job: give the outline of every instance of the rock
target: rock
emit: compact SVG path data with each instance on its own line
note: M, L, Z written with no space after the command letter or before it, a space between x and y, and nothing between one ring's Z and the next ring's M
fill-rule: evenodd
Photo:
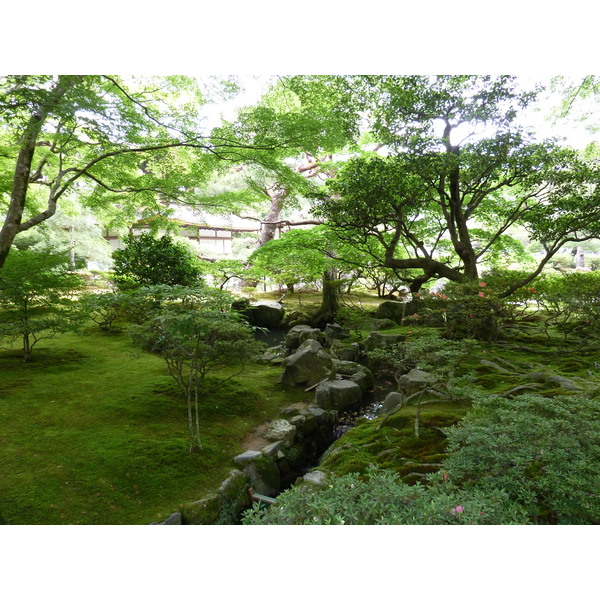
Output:
M491 368L501 373L512 375L514 375L514 373L507 369L497 364L492 361L484 359L482 359L479 361L481 365L490 367Z
M317 328L308 328L310 329L305 329L300 332L299 337L299 341L300 345L308 340L315 340L322 344L325 340L325 336L321 330Z
M257 493L271 497L276 496L280 490L281 480L279 471L274 461L266 456L260 456L262 457L248 464L244 467L244 472L249 476L251 485Z
M164 522L165 525L181 525L182 523L182 516L180 512L173 512Z
M375 381L373 374L370 369L358 363L351 361L346 361L334 359L333 364L336 373L346 376L351 381L355 382L360 386L363 393L374 387Z
M233 459L236 464L243 465L255 460L262 455L261 451L249 450L237 456Z
M301 345L300 339L300 335L304 332L308 331L312 331L314 328L309 325L301 324L300 325L296 325L291 328L286 335L284 342L285 347L289 353L290 352L295 350Z
M564 377L543 372L533 372L523 376L532 381L541 381L551 383L567 390L581 390L581 387L571 379Z
M281 441L284 447L288 447L292 445L296 434L296 427L286 420L282 419L278 419L271 422L267 431L264 436L264 437L270 441Z
M403 318L410 316L419 311L419 300L413 300L409 302L401 302L388 300L380 303L380 304L375 312L375 317L379 319L389 319L393 321L397 324L401 323Z
M384 348L390 346L398 345L404 343L406 339L406 336L398 334L384 334L377 332L371 332L364 341L364 347L367 352L379 348Z
M333 341L330 347L330 354L340 360L345 360L354 362L358 362L361 357L361 351L360 344L356 342L349 343L345 343L339 340L333 340Z
M317 387L315 393L315 401L321 408L339 411L341 411L360 401L362 397L362 392L360 387L357 383L346 380L334 380L320 383Z
M219 521L225 524L232 524L236 523L239 516L243 511L251 506L251 502L248 491L250 481L248 475L240 470L233 469L219 487L217 494L222 498L222 510L219 516Z
M324 351L320 343L315 340L308 340L300 345L295 353L289 356L283 361L282 365L284 369L279 381L281 383L292 386L297 385L302 385L309 387L333 375L333 366L331 356Z
M197 501L181 505L180 510L182 520L182 524L189 525L210 525L217 521L223 505L223 499L217 494L213 493Z
M309 325L311 320L310 315L301 311L295 310L293 311L284 313L284 317L283 324L286 328L292 328L298 325Z
M401 390L408 396L433 384L437 381L433 375L419 369L413 369L406 374L400 377L398 383L398 390Z
M312 471L304 475L303 479L306 483L321 487L326 483L327 475L325 472L316 470L318 471Z
M298 432L302 432L304 429L307 418L303 415L301 413L290 418L289 421L290 424L295 427Z
M382 330L397 327L398 323L390 319L386 318L368 318L360 323L360 329L368 329L372 331Z
M403 394L396 392L390 392L385 398L383 402L382 409L382 413L386 413L392 410L403 403L404 399Z
M332 323L326 325L324 334L327 346L331 346L334 340L339 340L347 338L350 336L349 330L336 323Z
M317 405L311 405L307 407L306 412L310 415L315 418L319 425L322 426L327 425L332 419L328 412Z
M302 432L302 434L306 436L311 434L317 429L319 425L317 421L316 417L307 410L301 412L299 416L303 418L303 420L301 424L294 422L294 418L290 419L290 422L296 426L298 430Z
M283 458L284 454L283 454L282 450L284 446L283 442L281 440L274 442L265 447L261 449L261 453L269 458L273 460L277 460Z
M151 523L151 525L182 525L182 517L180 512L174 512L164 521Z
M271 329L279 327L283 319L284 310L282 305L273 301L258 301L250 304L249 313L249 320L252 325Z

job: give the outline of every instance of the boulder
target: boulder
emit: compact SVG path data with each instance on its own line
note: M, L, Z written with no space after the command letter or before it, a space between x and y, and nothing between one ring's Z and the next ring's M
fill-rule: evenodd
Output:
M239 455L234 458L234 462L239 465L244 465L255 460L261 456L261 452L256 450L249 450Z
M309 325L301 324L293 327L288 331L285 337L284 344L287 351L290 352L295 351L299 347L301 343L300 338L301 334L307 332L311 332L315 329ZM306 341L306 338L301 341Z
M304 475L303 479L306 483L311 484L318 487L322 487L326 483L327 475L325 472L316 470L317 471L312 471Z
M374 331L388 329L393 328L398 326L398 323L391 319L385 318L368 318L360 323L360 328L369 330Z
M402 323L402 319L415 313L418 313L420 305L418 300L413 300L409 302L403 302L387 300L380 303L374 315L376 319L389 319L398 324Z
M302 324L308 325L311 321L310 314L297 310L292 311L284 313L284 317L282 325L288 329L292 328L295 326Z
M223 506L223 499L217 494L213 493L197 501L181 505L180 510L182 520L182 524L189 525L208 525L213 524L217 521Z
M334 359L333 364L335 372L344 376L351 381L355 382L360 386L363 393L373 388L375 384L375 379L370 369L358 363L351 361L346 361Z
M326 325L324 334L327 346L331 346L334 340L339 340L347 338L350 336L349 330L336 323L332 323Z
M340 340L333 340L329 350L330 350L331 355L341 360L345 360L354 362L358 362L361 356L361 351L360 344L356 342L346 343Z
M249 320L252 325L271 329L279 327L283 319L284 310L282 304L272 301L259 301L250 303L249 312Z
M408 373L401 376L398 381L398 390L402 390L405 395L409 396L433 384L438 380L432 374L416 368L410 370Z
M250 484L258 494L274 497L279 493L281 484L280 473L275 462L271 459L261 454L261 457L249 463L244 468L244 472L250 477Z
M278 419L271 422L267 431L264 435L266 439L272 442L281 441L284 447L288 447L292 445L296 434L296 427L286 420L282 419Z
M271 459L276 460L283 458L284 455L282 451L284 447L284 443L280 440L275 442L274 442L261 449L261 453Z
M345 380L322 381L317 387L315 393L315 401L321 408L332 410L341 411L360 401L362 397L362 392L360 387L356 382Z
M372 332L364 339L364 347L367 352L379 348L383 348L404 343L406 339L406 336L399 334L385 334L377 332Z
M404 395L400 393L396 392L390 392L385 398L381 409L383 414L389 412L402 404L404 400Z
M223 503L219 521L225 524L234 524L239 516L243 511L251 506L251 501L248 492L250 482L247 474L234 468L220 486L217 493L222 499Z
M333 366L331 356L324 351L320 343L315 340L308 340L299 347L295 353L289 356L282 362L283 372L278 382L291 386L298 385L303 385L309 387L333 375Z

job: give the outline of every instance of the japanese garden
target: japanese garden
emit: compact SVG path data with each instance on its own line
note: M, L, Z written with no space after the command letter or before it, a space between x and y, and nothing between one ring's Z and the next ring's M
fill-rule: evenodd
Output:
M303 75L262 77L256 97L244 96L244 77L69 75L0 75L0 523L7 525L327 525L600 525L600 157L597 77L551 77L534 81L516 76L424 75ZM572 127L580 132L577 141L562 133Z

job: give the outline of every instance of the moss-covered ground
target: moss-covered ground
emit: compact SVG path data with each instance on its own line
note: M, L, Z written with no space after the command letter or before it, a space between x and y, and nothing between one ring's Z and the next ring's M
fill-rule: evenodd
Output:
M91 328L87 335L66 334L38 343L29 363L23 363L18 352L0 349L0 513L9 524L142 524L164 519L183 502L196 500L219 485L233 465L232 458L242 450L241 442L245 434L261 423L276 417L282 405L304 398L302 391L285 389L276 384L281 369L253 364L238 378L229 382L202 401L202 452L192 455L188 451L186 404L178 393L162 359L154 355L137 353L126 336L105 334Z
M550 398L555 395L588 393L597 398L600 385L600 346L582 339L564 342L561 334L554 332L548 338L537 322L522 322L507 330L496 342L482 342L461 362L456 375L473 375L472 385L485 394L505 394L520 386L529 386L527 391ZM420 410L418 439L415 434L415 420L418 408L413 402L383 421L383 415L373 420L365 419L335 442L324 456L318 468L342 475L350 472L365 473L369 464L396 471L407 484L422 481L427 473L438 472L447 450L445 429L459 422L471 405L467 402L439 402L432 396L425 396ZM427 332L430 328L412 325L387 330L383 333L399 333L406 336L408 342ZM576 389L563 388L556 380L532 379L527 376L535 371L557 376L575 384Z
M214 490L232 467L232 458L242 450L242 439L258 425L277 416L281 406L308 399L302 389L288 390L277 384L280 367L254 365L202 401L202 453L189 454L186 407L160 357L137 352L126 335L105 334L91 327L86 335L66 334L42 342L36 347L29 363L23 363L17 350L0 350L0 514L10 524L140 524L163 520L183 502L193 501ZM548 396L582 392L563 389L554 381L530 381L526 374L541 371L570 379L586 389L597 390L600 377L600 347L585 340L563 342L561 333L547 337L538 322L522 322L507 330L497 342L482 343L460 364L461 373L474 373L473 384L486 393L503 394L520 385L536 384L535 392ZM415 435L416 406L411 404L389 418L380 428L381 418L364 422L340 438L325 456L320 467L340 473L363 472L370 463L398 471L406 482L420 481L426 473L437 471L446 453L445 428L457 423L470 406L465 402L424 401L419 419L419 439ZM429 330L421 325L413 324L384 331L404 334L409 341ZM351 303L372 311L378 299L356 296ZM302 310L318 306L318 293L296 301ZM293 295L285 300L287 311L295 310L296 300Z

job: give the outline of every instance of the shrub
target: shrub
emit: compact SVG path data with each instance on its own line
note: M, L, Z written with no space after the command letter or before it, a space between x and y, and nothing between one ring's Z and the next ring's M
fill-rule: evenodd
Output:
M532 394L525 394L509 399L494 396L476 401L472 410L460 424L450 429L448 435L450 457L443 462L452 482L466 490L504 490L510 499L522 505L533 522L549 524L599 524L600 519L600 406L597 401L581 396L558 396L551 399Z
M600 331L600 272L574 272L569 274L542 277L536 283L535 289L537 298L545 312L545 326L547 335L551 326L555 326L562 332L565 340L569 333L576 333L582 336L596 336Z
M190 286L198 283L202 274L199 260L189 248L183 244L175 241L168 234L157 239L151 233L143 233L138 239L130 233L123 239L127 247L113 251L115 281L120 288L125 289L145 285L177 285Z
M190 290L180 289L175 295L180 302L165 303L150 319L131 329L134 342L145 350L159 353L165 361L170 374L176 382L187 402L190 452L201 450L199 400L211 390L239 374L245 365L256 357L263 345L255 340L251 328L240 321L240 314L233 312L225 312L225 307L231 305L231 297L219 290L208 289ZM228 371L227 377L213 380L209 383L206 376L222 370ZM238 371L231 375L230 367L239 367Z
M24 362L29 360L35 345L42 339L52 337L56 334L77 329L82 323L84 314L73 296L83 288L83 281L79 276L69 272L68 256L59 252L39 252L31 250L12 251L0 273L0 336L8 337L11 341L21 338Z
M509 500L504 492L475 490L466 493L443 484L428 487L418 484L412 486L402 482L394 471L372 469L362 476L355 473L339 476L332 474L323 488L316 490L311 486L304 485L291 488L278 496L275 504L265 510L256 505L244 514L242 524L321 525L387 525L506 524L522 524L527 522L523 509Z
M502 305L493 289L489 289L485 281L475 281L463 283L450 283L446 285L443 291L434 293L424 292L415 295L420 301L421 307L417 313L407 318L406 321L415 320L442 327L446 338L455 340L468 338L489 341L495 340L498 335L500 326Z

